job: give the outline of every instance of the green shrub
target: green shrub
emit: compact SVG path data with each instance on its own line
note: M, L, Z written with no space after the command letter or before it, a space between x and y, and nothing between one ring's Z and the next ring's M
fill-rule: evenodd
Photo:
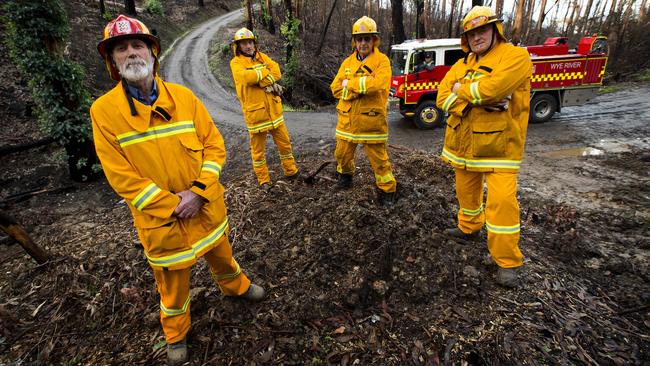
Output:
M92 137L89 110L91 102L89 94L83 85L84 75L83 68L65 57L66 39L70 30L65 11L61 0L36 0L32 1L12 0L3 4L3 21L6 25L6 40L9 50L9 55L20 71L28 77L32 96L36 105L36 115L44 132L56 139L65 147L71 176L75 180L82 181L90 179L95 176L91 168L97 161L92 144Z
M144 4L144 10L147 12L151 14L163 15L163 9L162 5L159 0L146 0Z
M640 75L638 79L640 80L638 81L650 81L650 69L645 69Z

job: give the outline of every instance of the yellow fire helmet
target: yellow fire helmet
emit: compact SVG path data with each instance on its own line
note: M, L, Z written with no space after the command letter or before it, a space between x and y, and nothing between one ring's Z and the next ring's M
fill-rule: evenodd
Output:
M379 47L380 43L379 33L377 27L376 22L371 18L367 16L363 16L356 21L353 25L352 30L352 47L355 48L354 35L373 35L375 40L374 43L374 47Z
M154 74L157 73L159 66L158 56L161 48L159 38L151 33L144 23L136 19L128 17L124 15L120 15L108 23L104 29L103 34L103 39L97 44L98 51L104 60L108 71L113 80L120 81L121 77L117 68L113 63L110 55L114 43L119 40L129 38L137 38L142 40L150 46L154 59Z
M467 40L466 33L471 30L493 23L496 23L497 35L502 41L507 42L503 29L502 21L490 7L484 6L474 6L467 14L464 18L462 24L461 43L461 47L465 53L471 51Z
M232 50L234 55L237 56L238 54L237 42L243 40L252 40L256 43L255 44L257 50L257 41L256 37L253 32L248 29L244 27L236 31L234 36L233 39L232 46Z

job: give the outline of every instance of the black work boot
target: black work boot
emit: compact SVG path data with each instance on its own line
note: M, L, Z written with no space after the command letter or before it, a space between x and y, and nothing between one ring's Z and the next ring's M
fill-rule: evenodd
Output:
M391 206L395 203L396 199L396 193L394 192L385 192L380 190L379 193L379 204L382 206L386 207Z
M349 174L345 174L339 173L338 176L338 180L336 185L336 189L348 189L348 188L352 187L352 180L353 176Z
M451 228L445 229L443 233L448 236L465 240L475 240L479 239L479 235L480 231L478 231L471 233L465 233L462 231L457 227L453 228Z
M512 268L505 268L499 267L496 277L496 282L500 285L507 288L512 288L516 287L519 283L519 279L518 274L520 267Z
M172 344L167 344L167 358L168 356L167 364L170 366L178 366L183 364L187 362L188 356L186 341L185 337L184 339L179 342Z

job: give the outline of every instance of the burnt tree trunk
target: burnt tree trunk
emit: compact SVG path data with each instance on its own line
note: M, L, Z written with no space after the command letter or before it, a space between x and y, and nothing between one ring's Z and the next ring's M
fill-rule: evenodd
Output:
M516 11L515 20L512 32L512 43L516 45L520 43L521 39L521 33L522 29L524 12L526 1L524 0L519 0L516 6Z
M252 9L251 0L245 0L245 5L247 13L247 28L252 31L253 31L253 16Z
M272 4L270 0L265 0L266 2L266 7L267 9L269 22L267 23L269 33L274 34L275 34L275 27L272 9Z
M0 229L19 243L30 256L39 264L46 263L50 257L49 253L33 242L27 233L23 230L21 226L17 224L16 220L4 212L0 211Z
M416 17L417 21L416 28L416 38L426 38L426 31L423 17L424 11L424 0L416 0Z
M403 23L403 0L391 0L391 15L392 19L393 31L394 43L398 44L404 42L405 38Z
M101 16L103 16L106 11L104 0L99 0L100 17Z
M322 31L318 47L316 51L316 56L320 55L324 41L326 35L330 24L331 18L335 8L337 1L338 0L334 0L330 9L326 22L325 26Z
M130 15L135 16L137 15L135 3L135 0L125 0L125 12Z

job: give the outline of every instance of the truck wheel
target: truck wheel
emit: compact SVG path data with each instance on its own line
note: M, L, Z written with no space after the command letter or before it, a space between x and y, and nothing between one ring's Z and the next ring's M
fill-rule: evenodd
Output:
M416 125L420 129L430 129L434 128L440 124L443 119L443 112L436 107L435 101L429 100L421 103L416 109L414 121Z
M552 96L548 94L536 94L532 99L530 105L530 117L529 119L531 123L542 123L550 120L557 110L557 100Z

